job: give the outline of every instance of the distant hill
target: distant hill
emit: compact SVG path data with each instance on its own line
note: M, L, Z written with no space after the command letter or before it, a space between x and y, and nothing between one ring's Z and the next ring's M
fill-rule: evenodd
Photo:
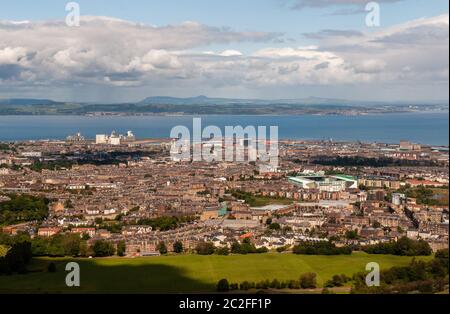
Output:
M153 97L149 97L137 103L139 105L231 105L240 104L263 105L283 104L288 105L334 105L357 106L385 105L400 104L406 104L404 103L393 103L370 101L356 101L340 99L313 97L294 99L274 99L270 100L264 99L251 99L229 98L212 98L205 96L201 96L184 98L161 96L155 96Z
M267 101L254 99L242 99L220 98L211 98L206 96L202 96L183 98L172 97L160 96L156 96L152 97L148 97L137 104L144 105L214 105L237 104L250 104L248 103L256 104L267 103Z
M37 99L13 98L11 99L0 99L0 105L17 106L21 106L40 105L54 105L60 103L52 100L46 99Z

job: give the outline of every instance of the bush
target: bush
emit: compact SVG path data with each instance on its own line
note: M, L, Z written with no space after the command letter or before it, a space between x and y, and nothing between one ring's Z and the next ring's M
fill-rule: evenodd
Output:
M287 287L290 289L300 289L300 282L296 280L291 280L289 281L288 282Z
M306 289L313 289L317 287L317 283L316 279L317 275L314 273L305 273L300 276L300 284L301 288Z
M256 252L256 253L261 254L267 253L269 250L265 247L261 247L257 249Z
M217 285L217 291L220 292L228 292L230 290L230 286L228 280L226 279L220 279Z
M281 228L280 224L278 223L272 223L269 225L269 229L274 230L280 230Z
M173 251L178 254L183 253L183 243L180 241L176 241L173 245Z
M270 288L277 289L281 289L281 283L276 279L274 279L270 284Z
M156 248L161 255L167 254L168 251L165 242L161 241L161 243L160 241Z
M56 268L56 264L52 262L48 265L47 270L50 273L55 273L57 269Z
M321 293L322 294L333 294L333 292L327 288L324 288Z
M214 244L210 242L201 242L199 243L198 243L195 249L198 255L210 255L214 254L215 250Z
M344 274L341 275L334 275L331 279L326 282L325 287L340 287L345 286L343 285L351 280L351 278L350 278Z
M126 250L126 244L124 240L122 240L118 242L117 247L117 255L121 257L125 256Z
M228 247L224 246L226 247L221 247L216 249L215 253L218 255L226 256L229 255L230 251L229 251Z
M251 289L251 284L247 281L245 281L241 283L239 287L240 289L241 290L246 291L250 289Z
M442 250L438 250L435 254L435 258L442 259L447 259L448 261L449 257L449 249L440 249Z

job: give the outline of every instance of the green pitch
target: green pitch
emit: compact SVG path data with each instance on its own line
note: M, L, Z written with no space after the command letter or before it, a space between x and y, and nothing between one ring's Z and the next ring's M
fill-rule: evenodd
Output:
M191 255L136 258L74 259L50 259L44 258L35 260L29 268L33 272L23 275L0 276L0 292L53 292L88 293L92 292L103 293L168 293L191 292L214 292L217 281L225 277L231 282L271 280L275 279L284 280L298 279L301 274L307 272L316 272L319 286L336 274L345 274L349 276L360 271L364 271L367 263L376 262L384 269L394 266L408 265L412 258L408 257L381 255L370 255L363 253L355 253L350 256L308 256L288 254L269 253L265 254L222 256L207 256ZM81 270L81 288L68 288L65 284L66 271L65 264L69 261L75 261L79 263ZM47 272L47 267L50 262L55 262L58 270L54 273Z

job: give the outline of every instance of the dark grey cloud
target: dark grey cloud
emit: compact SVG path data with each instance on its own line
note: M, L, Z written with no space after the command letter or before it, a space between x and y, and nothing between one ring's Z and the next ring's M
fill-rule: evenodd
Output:
M434 25L422 25L410 28L402 32L399 32L376 38L371 42L378 43L396 45L426 45L440 43L444 44L449 42L449 31L448 27L443 27L439 24Z
M328 69L327 68L329 67L330 63L328 62L324 62L320 63L315 66L314 65L314 70Z
M0 79L7 80L9 80L14 79L19 77L22 70L21 66L20 66L16 64L0 64Z

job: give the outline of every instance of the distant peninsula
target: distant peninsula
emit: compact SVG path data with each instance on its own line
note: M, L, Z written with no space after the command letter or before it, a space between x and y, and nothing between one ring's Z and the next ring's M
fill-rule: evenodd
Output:
M0 115L127 115L307 115L359 115L436 111L448 112L448 101L415 103L401 102L385 102L356 101L313 97L301 99L287 99L273 100L251 99L216 98L202 96L183 98L157 96L147 98L138 102L116 103L99 103L65 102L43 99L0 99Z

